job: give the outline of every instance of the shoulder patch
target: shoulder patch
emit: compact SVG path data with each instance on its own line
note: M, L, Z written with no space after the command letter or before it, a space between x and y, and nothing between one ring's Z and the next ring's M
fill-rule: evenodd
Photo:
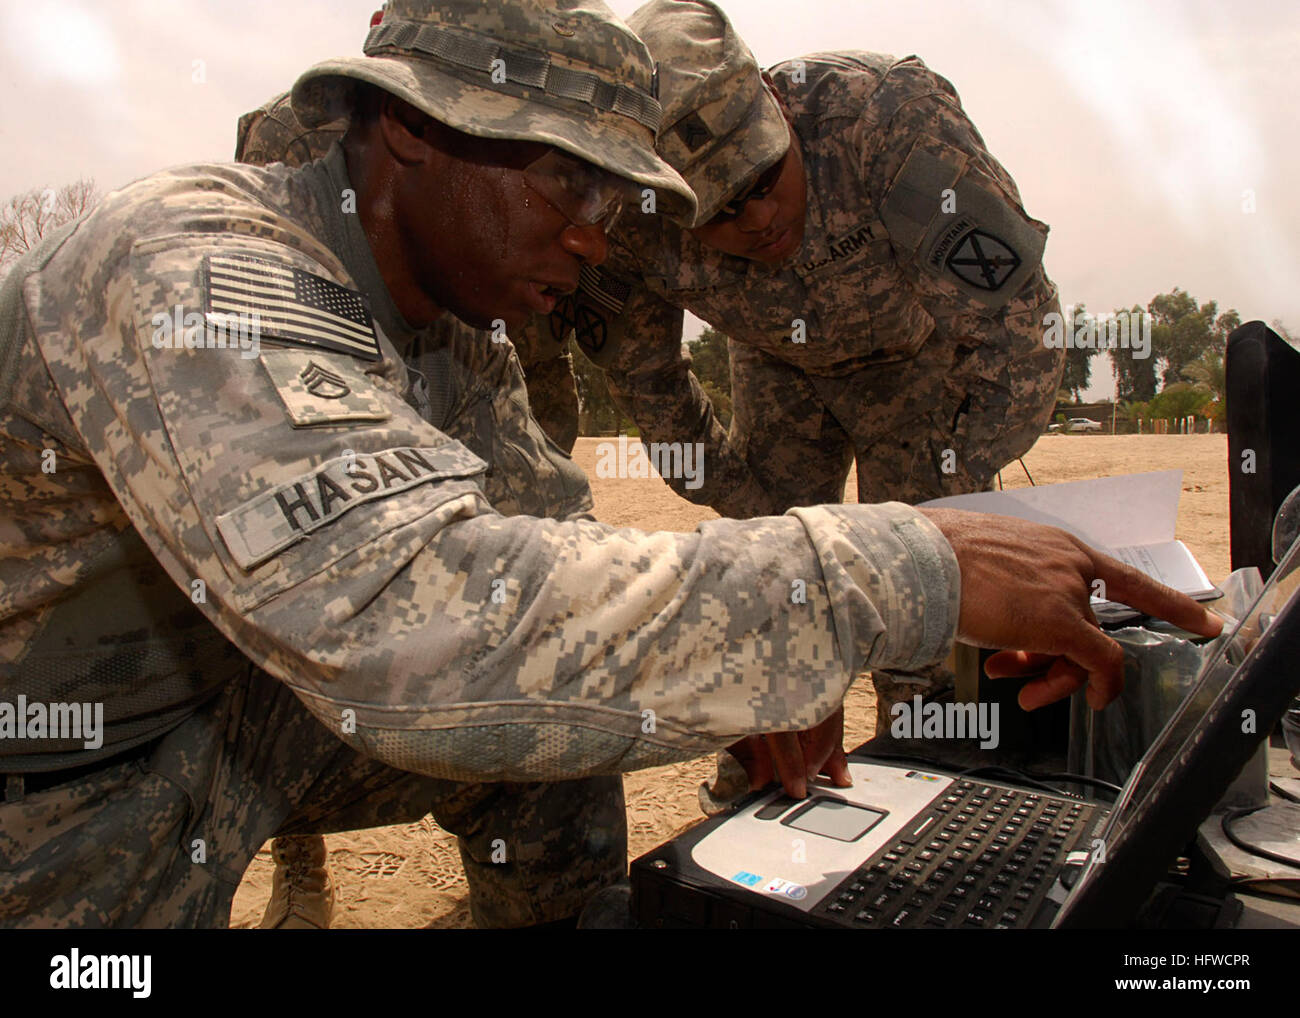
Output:
M382 357L365 296L323 277L279 261L245 255L207 255L204 260L205 308L210 319L234 317L255 322L258 336L298 346L315 347L374 361Z
M942 146L942 158L917 141L881 205L881 215L899 256L912 256L923 271L957 288L960 292L993 309L1009 301L1040 265L1046 241L1046 230L1003 194L978 184L968 172L968 157L951 146Z
M995 291L1000 289L1021 264L1020 256L1000 239L978 228L971 228L963 233L960 240L945 261L946 268L961 280L980 289Z
M552 334L558 339L572 331L579 346L588 357L594 360L607 353L607 344L610 337L610 322L618 318L631 291L631 287L599 269L584 264L581 269L579 290L575 294L558 304L551 317Z
M299 350L267 349L260 353L261 363L269 375L293 427L297 428L360 421L376 422L390 419L392 414L373 382L354 362L340 356Z
M275 487L216 519L217 528L232 556L241 568L248 570L357 507L433 481L474 476L488 469L485 462L456 441L439 446L390 448L376 453L360 453L332 458L314 470Z

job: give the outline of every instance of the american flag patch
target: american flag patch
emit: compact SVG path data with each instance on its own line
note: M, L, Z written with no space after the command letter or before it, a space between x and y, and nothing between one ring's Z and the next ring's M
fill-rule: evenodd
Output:
M614 316L621 314L625 303L631 292L631 287L600 270L585 263L580 267L580 291L582 296L595 303Z
M381 360L381 353L364 296L330 280L283 263L246 256L210 256L206 258L207 280L207 311L212 314L257 317L261 337L277 339L295 345L317 347L370 360Z

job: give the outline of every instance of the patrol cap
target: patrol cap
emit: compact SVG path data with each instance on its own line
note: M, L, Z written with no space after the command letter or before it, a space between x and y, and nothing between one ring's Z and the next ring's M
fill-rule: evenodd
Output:
M452 128L481 137L537 141L560 148L622 177L655 190L660 209L676 218L692 216L695 197L679 174L656 154L654 144L662 116L654 68L646 47L601 0L389 0L381 21L370 29L363 48L365 56L330 60L312 67L297 80L292 91L293 110L306 127L314 127L347 114L352 109L356 81L368 82L393 94Z
M642 38L659 67L663 122L658 141L659 154L686 178L699 200L696 217L682 223L690 227L710 221L731 198L754 182L769 167L784 156L789 146L789 130L779 104L763 83L758 63L718 5L707 0L651 0L628 18L628 25Z

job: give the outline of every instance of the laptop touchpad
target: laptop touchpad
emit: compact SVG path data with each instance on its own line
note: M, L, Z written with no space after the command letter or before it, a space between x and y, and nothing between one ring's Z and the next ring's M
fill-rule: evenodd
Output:
M848 803L838 799L819 797L786 819L782 823L796 829L845 842L855 842L887 815L883 812Z

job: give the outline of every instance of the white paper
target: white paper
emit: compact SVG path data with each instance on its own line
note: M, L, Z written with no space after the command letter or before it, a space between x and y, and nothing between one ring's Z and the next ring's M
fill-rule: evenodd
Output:
M1168 470L941 498L923 503L926 508L947 508L1004 515L1058 527L1074 534L1097 549L1131 565L1167 585L1194 596L1210 593L1214 587L1189 550L1175 536L1178 504L1181 493L1182 470Z
M1096 547L1105 548L1161 543L1174 540L1183 471L1169 470L956 496L924 502L926 508L949 508L1006 515L1061 527Z
M1157 544L1106 548L1107 553L1143 572L1160 582L1190 595L1203 595L1213 590L1213 586L1199 564L1181 541L1176 540Z

